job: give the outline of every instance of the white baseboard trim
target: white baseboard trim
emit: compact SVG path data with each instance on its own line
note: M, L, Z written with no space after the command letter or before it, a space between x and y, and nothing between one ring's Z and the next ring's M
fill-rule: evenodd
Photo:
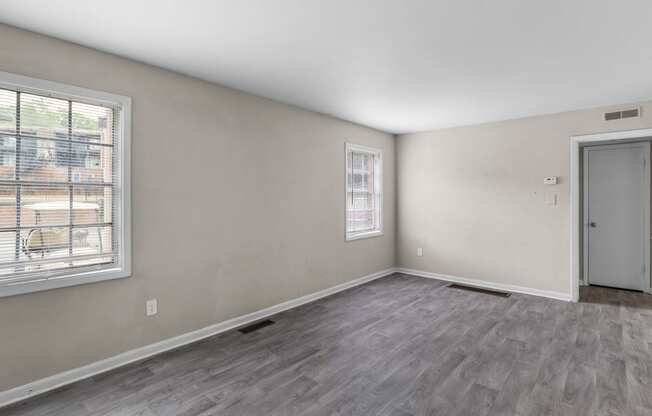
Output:
M67 371L1 392L0 393L0 408L90 377L153 356L203 339L299 306L394 273L396 269L391 268L374 273L316 292L294 299L248 314L197 330L129 351L77 368Z
M398 267L395 272L421 277L441 280L473 286L490 289L519 293L565 301L572 301L571 294L560 292L543 290L519 286L514 285L502 284L487 281L454 276Z

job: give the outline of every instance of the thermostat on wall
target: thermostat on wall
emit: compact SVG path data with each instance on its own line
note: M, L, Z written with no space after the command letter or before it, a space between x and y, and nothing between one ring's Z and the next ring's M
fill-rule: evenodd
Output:
M547 185L556 185L558 182L558 177L556 176L551 176L549 177L545 177L544 180L544 184Z

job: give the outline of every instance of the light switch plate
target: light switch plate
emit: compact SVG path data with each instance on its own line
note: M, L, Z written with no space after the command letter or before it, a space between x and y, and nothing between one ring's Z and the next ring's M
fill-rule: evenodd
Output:
M417 248L417 255L418 257L422 257L423 255L423 249L421 248Z
M555 191L551 193L547 193L545 197L545 203L547 206L556 207L558 206L558 195Z

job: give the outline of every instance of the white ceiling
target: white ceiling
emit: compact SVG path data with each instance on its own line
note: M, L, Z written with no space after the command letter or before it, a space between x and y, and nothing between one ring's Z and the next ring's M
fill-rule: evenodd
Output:
M80 0L17 0L0 2L0 21L173 70L394 133L409 132L652 99L652 1L648 0L183 0L120 0L102 1Z

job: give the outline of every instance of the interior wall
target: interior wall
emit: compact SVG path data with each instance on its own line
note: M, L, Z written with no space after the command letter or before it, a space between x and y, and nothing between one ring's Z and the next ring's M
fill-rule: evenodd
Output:
M75 45L0 24L0 70L133 97L132 172L133 274L131 278L0 299L0 391L183 333L188 332L385 269L395 265L395 138L391 135ZM345 140L383 149L384 231L383 237L344 242L344 146ZM158 316L145 317L145 300L158 298Z
M642 103L642 118L604 122L602 114L619 106L578 111L397 136L397 262L400 267L435 273L570 295L570 137L574 135L652 127L652 102ZM548 176L559 176L559 185L543 185L543 179ZM555 194L558 202L556 206L549 205ZM423 248L423 257L416 256L418 247Z

